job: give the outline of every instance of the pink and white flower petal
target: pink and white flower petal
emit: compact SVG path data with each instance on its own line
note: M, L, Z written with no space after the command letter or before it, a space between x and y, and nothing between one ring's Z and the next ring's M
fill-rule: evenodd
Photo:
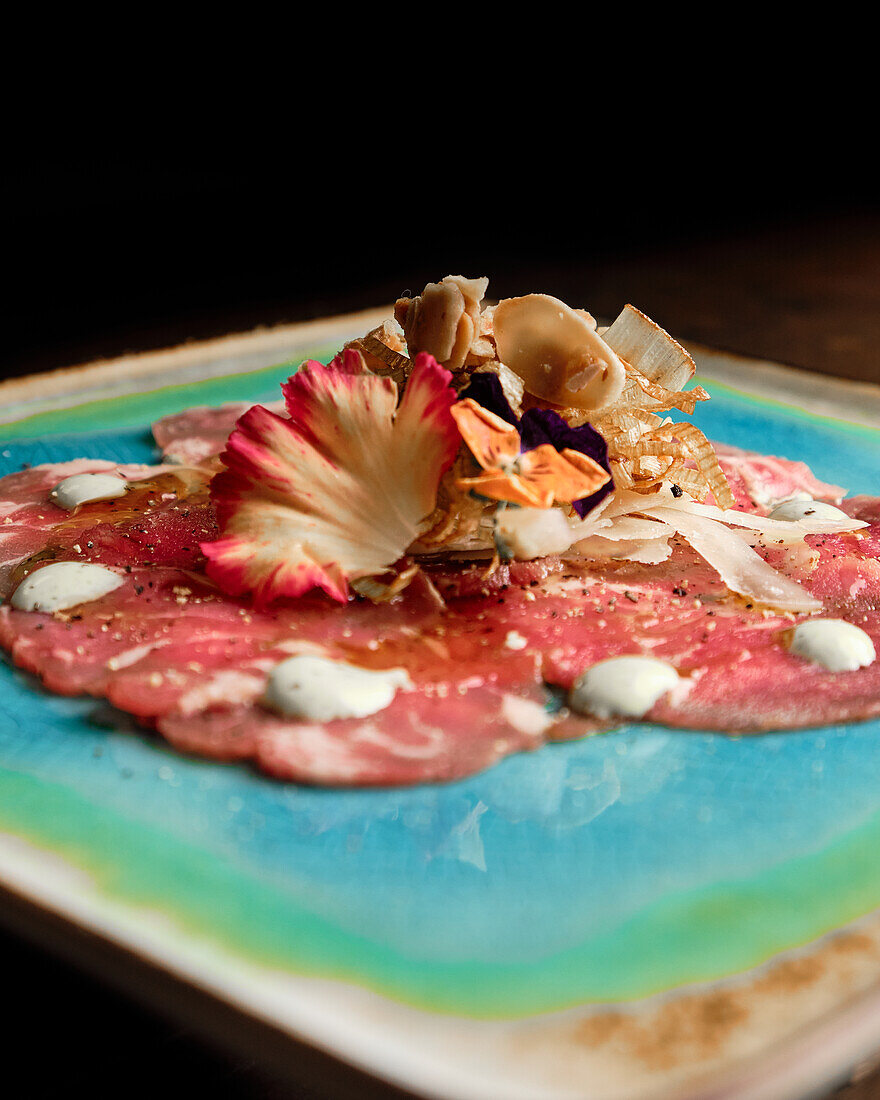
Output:
M448 384L452 376L427 355L418 355L398 409L396 384L387 378L354 372L357 364L346 357L326 367L310 361L283 387L289 420L258 406L242 415L222 457L227 469L211 483L222 538L201 548L208 558L207 572L224 590L238 594L250 591L261 604L283 596L298 596L317 586L339 601L347 599L349 581L383 573L405 553L434 509L439 479L452 462L461 439L449 410L457 397Z

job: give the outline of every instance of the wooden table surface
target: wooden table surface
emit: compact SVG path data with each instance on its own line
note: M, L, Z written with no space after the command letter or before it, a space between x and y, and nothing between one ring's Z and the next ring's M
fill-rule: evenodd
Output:
M316 273L313 281L296 280L284 294L281 276L274 294L256 292L244 279L224 287L201 286L192 291L196 304L188 298L190 283L179 281L170 298L127 309L107 296L106 280L80 297L99 300L85 323L77 311L53 309L44 324L30 328L0 360L0 375L18 375L248 330L259 326L304 320L378 306L451 272L490 276L490 295L497 298L537 291L552 293L599 316L613 317L627 301L637 305L678 338L851 379L880 382L880 211L787 220L705 236L693 233L674 243L591 247L585 235L568 248L564 258L547 258L551 248L535 245L521 256L495 247L460 258L444 251L438 260L413 260L401 252L399 268L361 262L356 277L333 284L334 265ZM340 269L353 267L353 256L340 256ZM213 291L216 301L205 305L203 299Z
M637 305L679 338L852 379L880 383L880 214L853 211L845 215L789 221L676 244L659 244L618 254L604 250L559 261L538 257L510 260L484 273L492 276L491 291L496 298L542 289L609 318L627 301ZM52 1034L50 1058L33 1065L34 1095L53 1095L82 1084L95 1095L109 1095L137 1073L143 1087L157 1094L173 1080L173 1095L218 1093L228 1100L298 1096L319 1100L333 1093L299 1088L267 1076L258 1054L252 1059L224 1055L205 1046L194 1027L168 1023L12 936L0 934L0 966L5 977L6 1004L15 1006L13 1029L6 1037L12 1053ZM140 322L24 355L10 372L68 366L84 358L83 351L106 357L227 332L373 306L448 272L426 264L421 271L401 271L339 294L302 295L295 300L251 302L232 312L226 307L189 314L183 306L177 314ZM880 1074L872 1073L840 1094L842 1100L865 1100L880 1096Z
M585 299L597 313L612 314L622 300L631 301L683 339L850 379L880 383L880 215L850 215L776 227L613 260L598 271L589 271L584 280Z

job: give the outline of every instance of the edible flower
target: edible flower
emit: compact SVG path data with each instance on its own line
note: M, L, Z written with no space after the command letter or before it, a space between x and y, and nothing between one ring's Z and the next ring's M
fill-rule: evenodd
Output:
M528 507L548 508L557 503L571 503L582 518L613 489L606 444L601 435L588 424L573 429L553 410L532 408L518 420L505 397L498 376L491 372L481 372L472 376L471 382L451 411L461 435L483 472L476 476L457 479L456 486L489 498Z
M348 598L350 582L385 574L404 554L434 509L439 479L452 462L461 442L450 409L457 396L449 385L451 375L428 354L417 355L399 407L397 385L392 379L364 373L360 353L348 349L326 366L310 360L282 387L289 419L257 405L240 417L221 458L226 469L215 477L210 488L222 537L203 545L209 576L229 594L252 593L259 607L281 597L297 597L316 587L342 603Z

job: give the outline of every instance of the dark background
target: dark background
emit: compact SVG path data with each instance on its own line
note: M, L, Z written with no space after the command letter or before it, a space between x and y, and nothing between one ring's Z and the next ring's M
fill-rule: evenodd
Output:
M661 142L629 163L604 153L497 156L477 139L429 169L392 147L351 152L341 140L286 159L275 152L258 158L226 148L209 155L158 159L148 146L133 156L46 154L9 159L0 211L7 289L1 294L3 331L0 376L16 376L253 328L379 305L448 273L489 274L492 297L545 290L607 318L631 300L679 337L852 378L880 381L880 195L871 174L826 158L816 146L775 149L772 158L743 131L668 155ZM202 1044L197 1020L170 1023L12 936L0 932L0 956L7 1006L14 1016L7 1058L27 1071L33 1097L89 1088L95 1095L219 1094L229 1097L334 1096L333 1087L302 1091L269 1076L258 1044L250 1056L220 1054Z
M666 164L660 147L633 164L568 164L550 172L528 164L516 175L487 159L459 177L409 169L394 156L348 157L326 145L309 157L240 169L212 156L157 160L154 156L20 159L5 178L2 239L8 287L2 296L3 338L0 373L13 376L239 331L378 305L450 273L489 275L491 297L545 290L608 318L631 300L679 337L853 377L871 377L872 348L880 346L880 193L863 171L830 171L809 149L765 162L758 147L680 155Z

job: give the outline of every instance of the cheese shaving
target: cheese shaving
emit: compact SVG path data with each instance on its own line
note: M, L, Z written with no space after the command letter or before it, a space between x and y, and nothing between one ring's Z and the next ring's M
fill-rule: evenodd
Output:
M744 537L716 520L693 514L681 509L659 507L652 510L652 515L674 527L717 573L728 588L753 601L778 610L797 612L821 611L822 603L791 579L782 575L764 561L751 547Z

